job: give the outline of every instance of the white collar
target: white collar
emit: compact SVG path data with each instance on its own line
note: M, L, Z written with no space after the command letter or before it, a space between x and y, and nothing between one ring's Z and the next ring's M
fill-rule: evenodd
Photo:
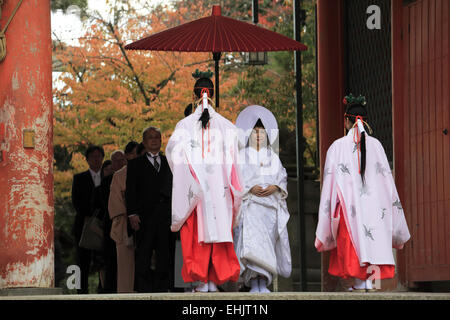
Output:
M348 130L348 132L346 136L353 136L353 132L355 128L350 128L352 129Z
M266 154L268 152L268 148L266 147L260 147L260 148L258 151L257 149L250 146L247 148L251 150L250 152L259 153L257 154L262 153Z
M347 136L349 136L353 137L354 131L355 130L359 130L355 127L352 128L348 131ZM364 131L367 137L369 135L367 131L368 130Z
M266 147L261 147L259 150L259 151L254 148L249 146L247 149L248 149L248 155L250 158L254 157L261 160L266 159L270 159L272 156L272 150Z
M148 157L153 157L151 158L158 157L160 152L158 152L155 154L152 153L152 152L148 152L146 153Z
M100 176L101 170L100 170L97 172L93 171L90 167L89 170L92 176Z
M354 127L349 130L348 129L347 137L350 136L354 137L353 136L354 129L355 130L357 130L361 132L361 130L359 130L357 126L354 126ZM366 134L367 137L370 134L366 131L368 130L364 130L364 131Z
M202 104L199 104L196 109L194 113L194 114L198 115L199 118L203 111ZM216 112L213 107L209 104L208 104L207 108L209 112L210 116L211 119Z

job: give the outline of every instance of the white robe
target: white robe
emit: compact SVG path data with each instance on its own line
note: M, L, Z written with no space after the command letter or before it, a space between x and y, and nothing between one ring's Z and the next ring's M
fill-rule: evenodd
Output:
M385 152L380 142L366 133L366 159L365 182L363 186L358 164L357 147L353 140L353 132L352 128L346 136L335 141L330 147L327 153L323 176L323 181L315 246L320 251L333 250L336 246L336 242L339 219L344 219L361 266L369 264L378 265L395 265L392 248L402 248L404 244L410 237L404 214ZM344 213L343 217L334 217L337 206L340 201Z
M175 232L179 230L193 211L197 209L198 233L198 241L207 243L226 242L233 242L232 233L232 227L233 219L239 209L241 197L239 171L237 160L238 154L238 145L237 130L235 126L209 106L210 118L209 122L210 126L208 130L202 129L199 119L202 112L202 106L198 106L194 113L178 122L166 148L166 155L173 174L172 213L172 221L171 230Z
M277 154L269 149L263 148L258 152L254 148L250 147L241 150L239 159L241 164L244 185L243 194L243 199L239 215L239 225L234 229L235 239L235 249L241 266L241 278L248 286L250 279L259 274L268 277L268 285L272 280L272 276L279 274L284 277L289 277L291 273L291 257L287 227L289 216L286 202L287 194L287 174ZM270 185L277 185L281 190L267 197L259 197L250 193L249 191L255 184L264 188Z

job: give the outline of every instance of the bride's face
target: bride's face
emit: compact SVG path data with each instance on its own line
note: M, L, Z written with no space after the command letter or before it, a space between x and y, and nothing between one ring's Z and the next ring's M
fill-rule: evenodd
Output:
M250 136L250 145L254 146L259 148L267 146L267 134L264 128L260 127L254 127Z

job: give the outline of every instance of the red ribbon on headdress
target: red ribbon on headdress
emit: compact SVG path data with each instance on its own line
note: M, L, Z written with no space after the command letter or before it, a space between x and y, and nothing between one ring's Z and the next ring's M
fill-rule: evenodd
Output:
M344 116L344 120L346 117L350 117L355 118L355 122L354 123L353 128L356 126L355 130L353 134L353 140L357 145L358 153L358 157L359 173L361 173L360 162L359 155L361 151L360 146L361 135L359 131L358 124L358 120L360 120L362 124L366 126L370 133L372 133L372 130L367 122L364 121L364 118L368 118L367 117L359 115L358 116L350 114L345 113Z
M203 97L203 93L205 93L206 92L209 98L210 93L208 88L204 87L203 87L201 91L201 97Z

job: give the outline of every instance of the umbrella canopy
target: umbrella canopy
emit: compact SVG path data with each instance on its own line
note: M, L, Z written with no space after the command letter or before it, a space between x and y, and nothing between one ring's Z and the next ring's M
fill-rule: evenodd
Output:
M307 47L301 43L278 33L241 21L225 17L221 15L221 7L215 4L212 9L212 15L208 17L203 18L174 27L134 42L125 46L125 49L130 50L176 51L181 52L212 52L215 63L215 85L216 107L219 108L219 61L222 52L252 52L275 51L302 51L307 50Z
M210 16L186 23L155 34L132 43L124 48L131 50L177 51L186 52L251 52L274 51L299 51L308 50L305 45L281 34L259 27L255 25L230 18L221 15L221 6L215 5Z

